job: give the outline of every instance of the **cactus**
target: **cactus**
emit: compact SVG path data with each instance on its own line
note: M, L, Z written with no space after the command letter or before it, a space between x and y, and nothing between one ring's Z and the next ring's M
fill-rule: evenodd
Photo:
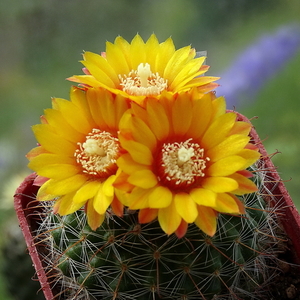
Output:
M46 262L48 275L54 287L57 299L134 299L138 300L153 299L260 299L262 292L261 288L266 285L272 276L273 269L267 266L275 261L279 250L276 246L282 241L280 229L276 220L277 208L271 208L265 196L272 197L272 192L265 187L267 172L259 160L252 168L254 179L260 188L258 192L239 197L246 205L246 214L242 216L220 215L218 219L218 230L214 237L206 236L195 224L190 224L185 237L180 239L174 234L168 236L162 230L157 221L140 225L137 220L137 212L127 210L123 218L117 217L108 211L104 223L95 231L91 230L87 223L85 211L78 211L65 217L51 213L52 202L43 202L44 210L40 226L36 234L37 243L46 243L47 251L44 258Z

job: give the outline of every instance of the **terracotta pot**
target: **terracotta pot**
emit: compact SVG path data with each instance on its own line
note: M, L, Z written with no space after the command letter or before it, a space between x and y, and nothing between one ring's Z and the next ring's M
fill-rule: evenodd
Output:
M26 178L17 190L14 199L15 208L24 237L39 280L46 299L47 300L55 299L52 289L50 276L45 271L45 266L42 257L44 249L41 243L35 244L34 233L37 228L37 222L41 210L35 196L39 187L32 185L36 176L34 172ZM268 177L270 181L266 183L266 188L271 191L274 196L270 201L272 206L276 206L281 208L280 220L289 240L289 245L292 254L291 263L300 264L300 216L275 168L262 143L259 137L253 128L250 134L253 141L259 148L264 166L264 169L268 170ZM238 120L243 121L250 122L247 118L237 113ZM267 201L269 200L266 196Z

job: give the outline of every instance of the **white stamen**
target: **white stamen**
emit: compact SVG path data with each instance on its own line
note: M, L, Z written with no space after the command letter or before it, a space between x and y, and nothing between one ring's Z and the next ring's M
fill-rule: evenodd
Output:
M78 164L81 164L84 173L101 176L105 175L109 175L112 171L116 169L116 160L119 155L119 144L118 139L113 136L108 132L97 129L93 129L91 133L86 136L86 141L83 143L78 143L79 147L80 148L75 151L74 155Z
M157 73L152 73L150 65L147 63L142 63L138 65L137 70L132 70L127 77L127 75L122 75L124 76L119 75L120 83L122 90L126 92L131 95L142 96L151 96L158 95L164 90L168 87L167 81L163 78Z
M200 147L199 143L191 143L192 139L189 139L184 142L177 142L164 144L162 148L162 166L164 170L163 178L167 179L169 181L174 181L176 185L182 184L183 183L188 184L192 184L197 178L206 176L205 175L204 171L206 167L206 162L210 160L209 157L204 157L204 149Z

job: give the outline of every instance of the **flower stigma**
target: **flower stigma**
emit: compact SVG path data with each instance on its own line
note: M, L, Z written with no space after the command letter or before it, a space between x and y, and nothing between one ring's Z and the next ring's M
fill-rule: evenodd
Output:
M118 139L112 135L108 132L97 129L93 129L91 133L86 136L86 141L82 143L77 143L79 147L74 153L77 163L81 165L84 173L100 177L106 177L111 175L115 173L117 169L116 161L119 156L119 151L120 147Z
M161 154L161 166L159 176L160 180L164 181L165 184L171 184L175 187L189 186L194 183L197 178L201 178L205 176L204 171L206 167L206 162L210 160L209 157L204 157L204 149L197 143L192 143L192 138L182 142L164 143L162 147Z
M137 70L132 70L127 77L127 75L123 75L123 77L119 74L119 78L121 82L122 90L131 95L140 96L151 96L158 95L164 90L168 87L167 81L158 74L158 72L152 74L150 66L148 63L140 63L137 68Z

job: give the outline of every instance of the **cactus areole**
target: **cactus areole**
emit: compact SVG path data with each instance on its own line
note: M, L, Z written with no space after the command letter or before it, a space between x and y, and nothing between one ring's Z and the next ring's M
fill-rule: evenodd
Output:
M191 255L180 256L176 249L190 247L185 244L180 245L176 236L165 236L172 245L168 248L167 258L164 262L160 257L164 252L153 251L153 262L159 264L163 270L153 272L146 269L148 263L142 262L141 256L147 256L148 250L136 250L137 242L128 238L124 235L113 247L103 247L113 243L112 239L122 235L123 228L128 222L130 215L122 221L114 228L115 236L106 237L103 233L102 238L107 238L106 243L97 241L91 230L83 226L82 231L87 237L90 248L83 252L88 253L93 244L100 249L88 257L89 268L78 271L80 253L79 246L83 236L75 243L74 240L76 233L58 230L63 225L47 229L52 233L45 234L39 229L45 215L45 205L43 206L34 198L39 188L33 184L36 174L34 173L27 177L17 190L15 196L14 205L25 240L46 300L59 299L148 299L150 294L155 299L212 299L220 291L223 296L222 286L229 290L229 294L221 299L240 299L232 297L231 287L233 280L231 274L223 276L221 285L216 279L211 279L212 284L208 286L205 280L195 283L196 276L190 281L185 281L186 286L179 288L184 292L176 294L176 284L180 284L180 276L175 281L169 278L176 275L176 271L169 270L169 265L180 264L181 257L184 262L182 272L191 278L198 272L205 270L209 274L211 266L219 263L225 265L231 270L230 263L234 261L233 269L242 270L241 265L245 263L245 258L250 252L250 257L255 252L264 251L251 246L243 247L230 258L224 264L224 257L230 255L230 249L225 249L226 238L220 238L220 249L214 248L210 250L211 260L215 255L221 259L217 259L208 266L202 265L199 261L207 248L195 248L198 244L192 240L197 238L197 233L202 238L206 236L193 228L192 238L187 231L187 237L195 249L192 252L202 249L199 254L194 254L197 258ZM253 128L250 134L252 142L258 146L261 154L261 170L265 170L265 177L264 188L259 191L265 202L269 202L269 207L276 207L280 208L280 214L276 214L286 234L285 238L290 242L293 255L291 263L300 264L300 216L255 130ZM133 278L134 273L130 274L130 260L137 262L132 270L136 270L136 280L148 281L149 295L141 294L134 295L135 284ZM96 270L97 275L104 277L97 284L110 290L111 294L92 293L83 295L81 290L88 286L95 290L95 276L88 276ZM68 274L72 273L78 282L75 284L64 285L67 292L57 289L58 281L54 279L58 276L53 266L58 266L61 278L65 278ZM59 256L49 255L49 245L45 247L46 242L43 237L53 238L53 243L57 242L53 249L61 247ZM121 276L116 281L113 275L115 264L114 260L127 261L129 264L122 264ZM223 225L222 230L231 230L234 237L236 223L230 223L230 215L222 218ZM262 210L257 218L254 205L250 214L253 218L251 225L241 220L245 227L258 223L263 214ZM116 247L125 247L128 242L133 244L123 253L116 249L115 254L104 260L103 255L109 257L109 251L113 251ZM153 238L152 245L163 245L164 241L160 242L161 237L157 236L155 241L153 237L154 231L149 230L149 240ZM198 269L190 270L189 259L197 263ZM62 234L68 234L65 245L58 241ZM131 229L135 236L140 236L137 222L135 227ZM71 217L70 221L73 227L78 227L80 222ZM247 118L237 113L238 120L249 122ZM55 260L49 270L49 256ZM130 287L128 293L124 293L127 283ZM52 219L56 222L59 218L52 214ZM145 264L145 268L139 268L138 264ZM130 257L131 250L134 255L141 257ZM74 270L69 270L72 265L77 266ZM221 278L222 274L216 274L215 278ZM210 246L210 238L205 242ZM164 282L164 277L168 277L168 281ZM72 287L79 290L71 291ZM162 285L158 286L159 279ZM222 255L218 253L221 248ZM71 241L71 246L66 243ZM106 229L112 228L107 225ZM202 290L201 284L205 286Z

